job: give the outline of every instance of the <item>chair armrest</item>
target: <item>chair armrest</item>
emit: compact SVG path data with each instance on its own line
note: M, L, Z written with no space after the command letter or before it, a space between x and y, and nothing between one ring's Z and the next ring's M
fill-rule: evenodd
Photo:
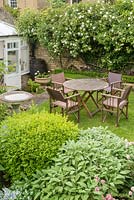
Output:
M102 80L106 82L108 82L108 79L106 78L99 78Z
M111 98L121 99L121 97L109 94L103 94L102 92L102 97L106 97Z
M66 77L65 80L68 81L66 80L71 80L73 78Z
M111 85L111 88L117 88L121 89L122 83L122 81L116 81L114 82L113 82L109 85Z
M112 89L116 91L123 92L124 92L124 89L113 87Z
M76 97L80 97L80 94L78 93L73 95L72 95L65 98L66 99L70 99Z
M111 83L111 85L118 84L118 83L121 84L123 82L121 81L115 81Z

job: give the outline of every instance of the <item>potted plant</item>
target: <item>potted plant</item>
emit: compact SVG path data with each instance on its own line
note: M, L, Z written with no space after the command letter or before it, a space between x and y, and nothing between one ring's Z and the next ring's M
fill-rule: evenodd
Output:
M35 82L42 84L48 84L50 81L50 72L49 70L46 74L46 72L42 73L41 74L38 70L35 74Z

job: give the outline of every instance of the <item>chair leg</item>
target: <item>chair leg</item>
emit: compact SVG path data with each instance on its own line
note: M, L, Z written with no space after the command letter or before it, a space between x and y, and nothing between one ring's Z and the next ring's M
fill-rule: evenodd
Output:
M64 116L64 109L62 107L61 110L62 116Z
M52 113L52 101L50 97L49 101L50 109L50 113Z
M78 124L80 121L80 108L78 111Z
M128 103L126 106L126 119L128 119Z
M102 113L101 111L102 117L102 121L103 123L103 119L104 111L102 107Z
M52 113L52 109L53 107L50 103L50 113Z
M103 101L103 96L102 98L102 102L101 100L102 105L101 110L101 114L102 116L101 115L102 119L102 123L103 121L104 108Z
M105 121L107 115L107 111L105 109L105 116L104 113L104 105L102 103L102 122L106 122Z
M117 108L116 121L116 122L115 126L118 127L119 123L119 114L120 116L119 108Z

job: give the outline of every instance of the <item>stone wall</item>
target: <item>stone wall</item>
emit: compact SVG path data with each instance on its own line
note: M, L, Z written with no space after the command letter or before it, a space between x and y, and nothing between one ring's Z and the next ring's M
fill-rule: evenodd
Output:
M49 7L50 4L48 0L43 0L45 1L39 0L38 1L38 9L46 8Z
M27 84L30 77L30 74L26 74L21 76L21 80L22 88L20 89L25 90L27 89Z
M3 7L3 0L0 0L0 8Z
M26 8L37 9L37 0L19 0L18 3L18 7L23 10L24 9Z
M4 21L10 24L14 24L14 20L12 16L2 8L0 8L0 20Z
M22 10L26 8L37 9L41 9L45 7L48 7L49 4L47 0L19 0L18 3L18 7Z
M44 59L48 66L48 70L54 70L54 69L63 67L64 68L68 68L80 70L86 67L84 61L80 58L75 59L65 56L67 57L62 57L62 65L61 67L61 63L58 57L56 58L52 58L46 49L40 46L37 46L35 51L35 55L37 59L38 58Z
M47 50L42 47L38 45L36 48L35 53L35 57L38 58L44 59L48 66L48 70L58 68L56 67L60 67L59 64L60 66L58 59L55 59L51 57Z

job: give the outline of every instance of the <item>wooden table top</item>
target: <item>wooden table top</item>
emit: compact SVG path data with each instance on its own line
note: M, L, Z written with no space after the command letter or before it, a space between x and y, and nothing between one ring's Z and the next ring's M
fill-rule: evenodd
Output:
M98 91L103 89L107 87L108 87L108 83L101 79L91 78L93 79L88 78L88 79L86 78L84 79L72 79L64 82L63 85L65 87L73 90L82 91Z

